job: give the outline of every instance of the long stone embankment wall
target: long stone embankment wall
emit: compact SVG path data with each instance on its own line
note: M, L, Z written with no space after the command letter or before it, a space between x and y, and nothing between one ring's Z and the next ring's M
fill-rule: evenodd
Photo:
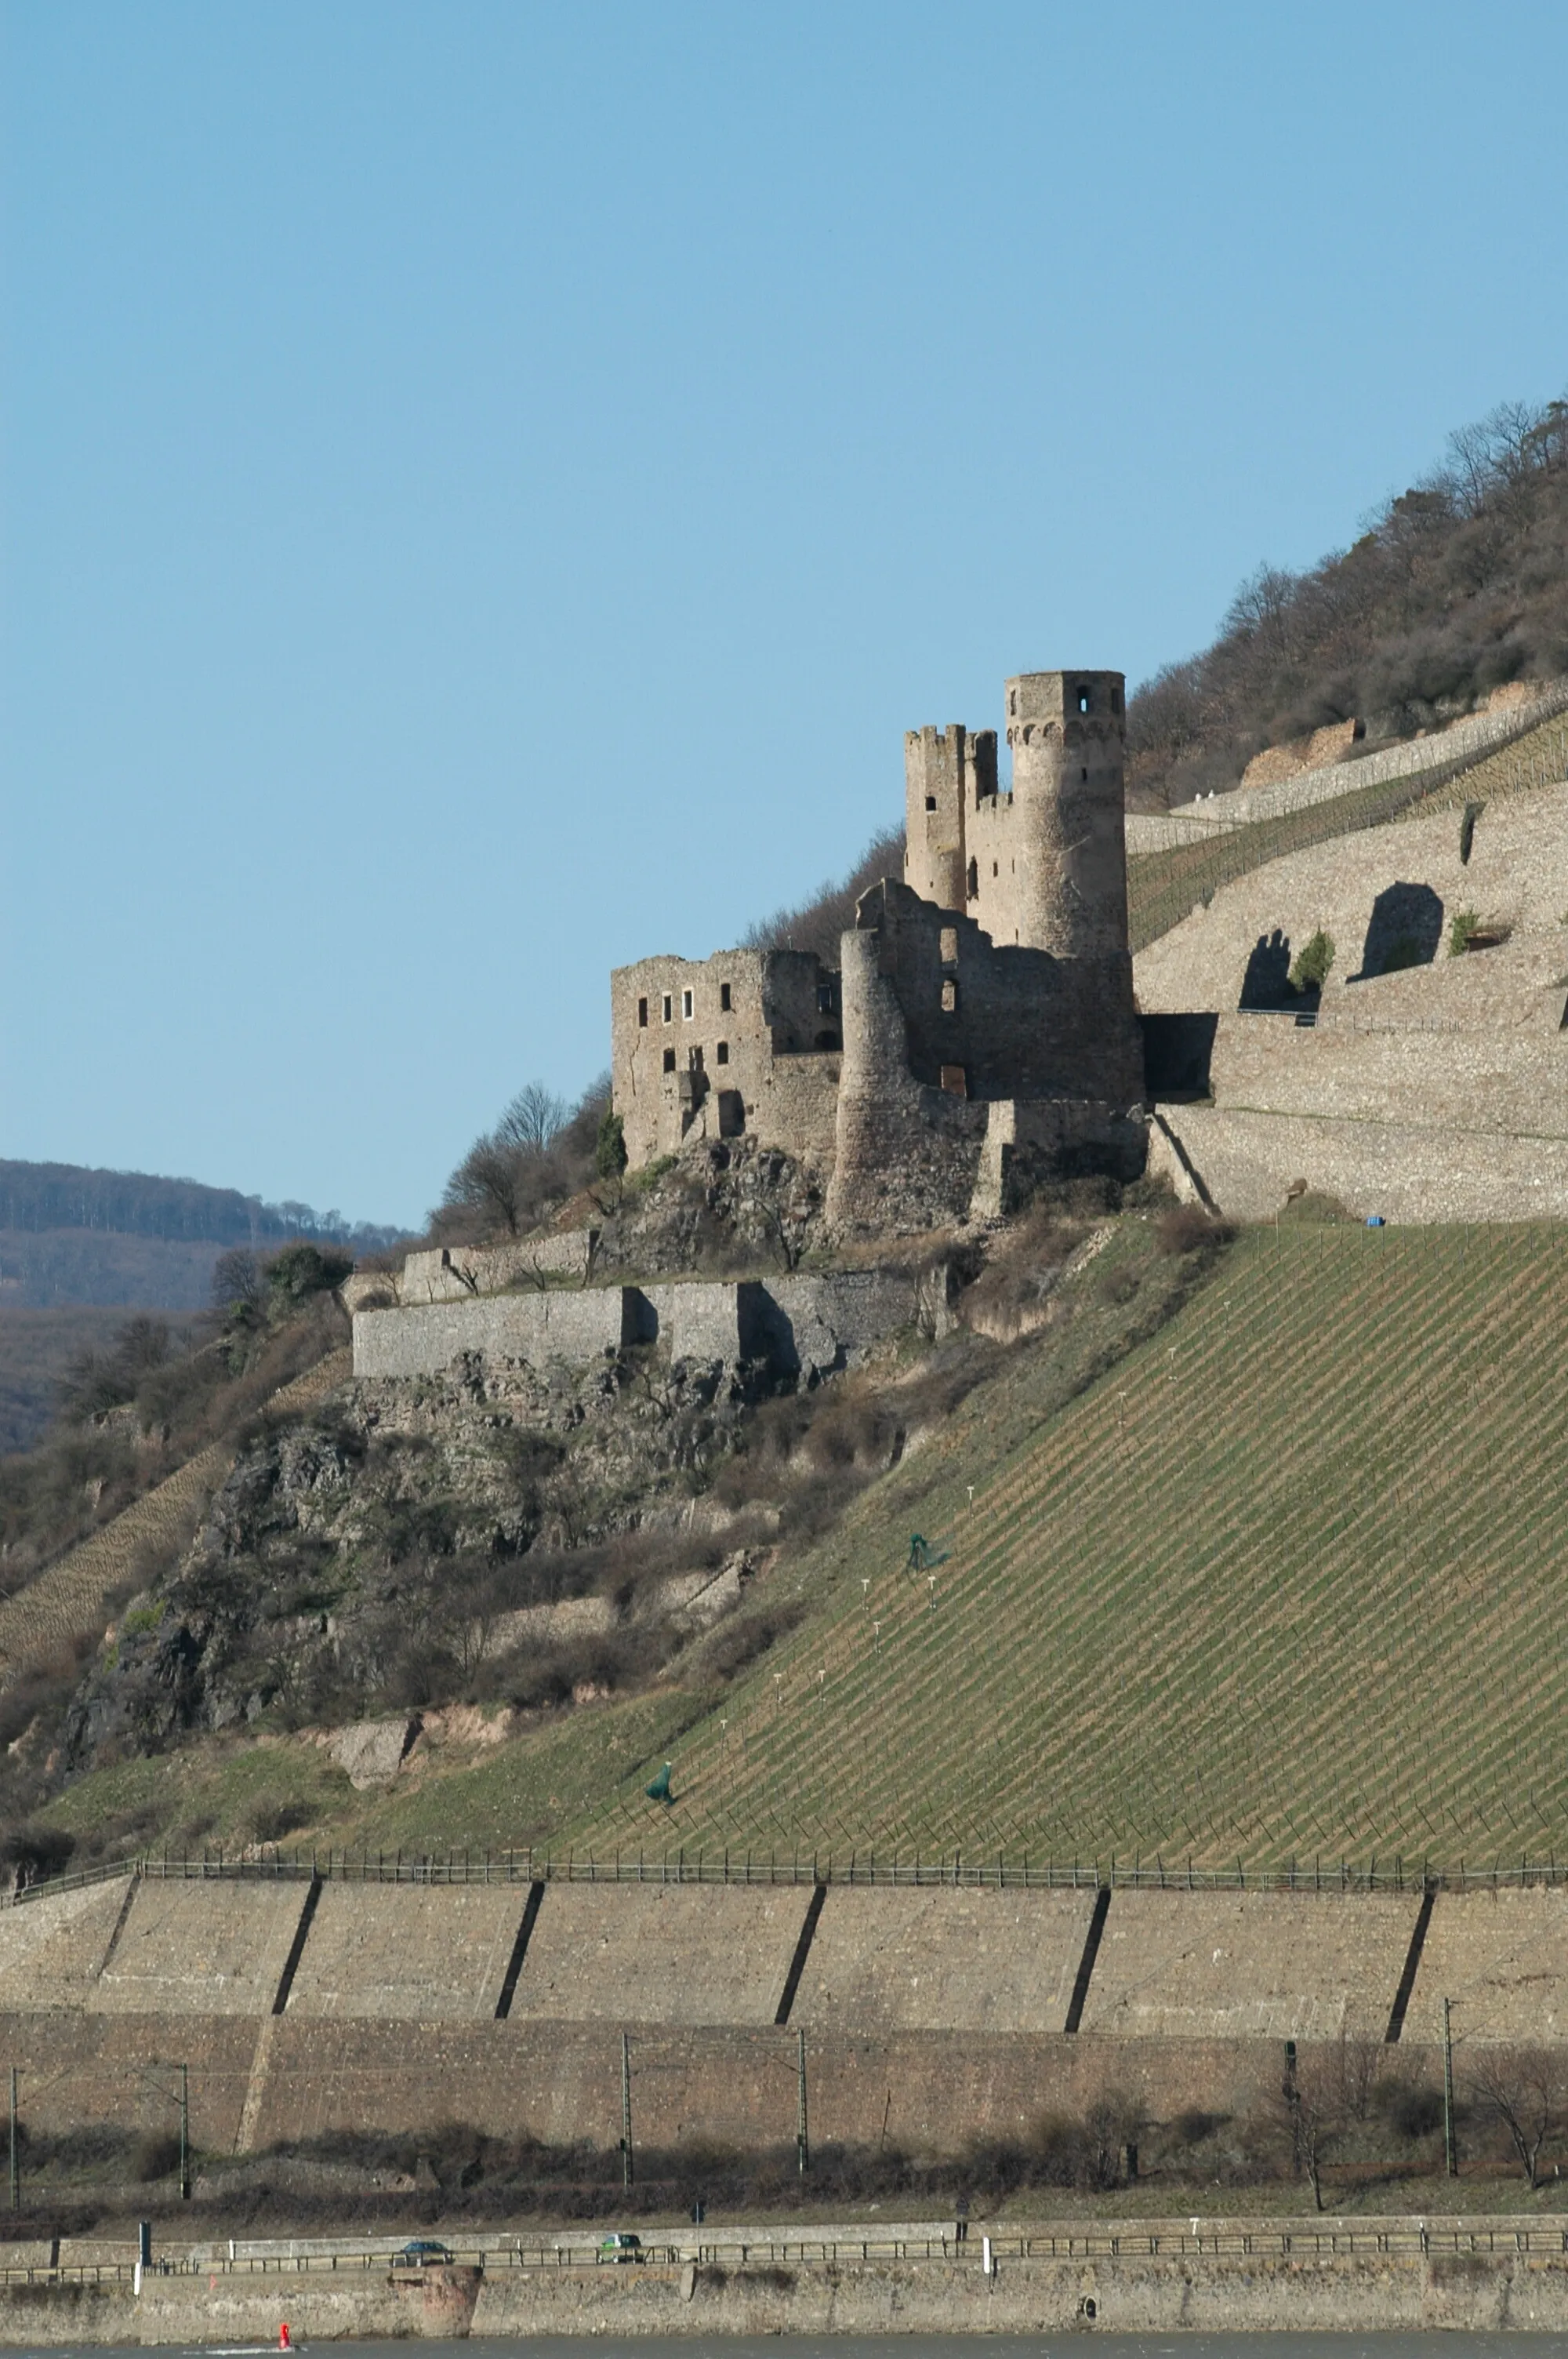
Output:
M7 2286L0 2295L0 2341L39 2347L70 2343L276 2343L284 2320L297 2345L351 2336L386 2340L452 2336L977 2333L1236 2332L1518 2331L1561 2333L1568 2325L1568 2252L1552 2250L1553 2223L1537 2219L1445 2232L1446 2223L1349 2222L1205 2223L1201 2245L1185 2222L1140 2223L1135 2232L1062 2234L1054 2258L1048 2235L1032 2235L1026 2256L1003 2239L988 2271L979 2241L930 2258L881 2258L840 2248L830 2260L650 2261L638 2267L455 2266L416 2279L384 2267L232 2271L222 2267L130 2283Z
M853 1364L871 1346L918 1319L921 1300L917 1279L907 1271L876 1269L733 1282L692 1281L482 1295L355 1312L353 1373L360 1381L438 1377L469 1354L495 1364L522 1364L540 1371L554 1364L575 1369L636 1344L655 1344L671 1358L729 1364L761 1361L784 1378L829 1373Z
M1277 2094L1282 2042L1398 2041L1401 2068L1431 2073L1446 1995L1465 2047L1568 2038L1568 1893L1554 1887L1370 1894L545 1881L432 1886L319 1879L178 1881L149 1874L27 1901L0 1912L0 2060L22 2070L24 2115L38 2126L113 2120L146 2126L168 2113L167 2059L187 2062L197 2145L227 2152L344 2127L419 2131L458 2118L492 2134L612 2145L620 2131L621 2034L630 2036L636 2136L653 2147L712 2136L742 2145L785 2144L793 2135L797 2034L806 2034L815 2137L940 2152L977 2135L1018 2136L1044 2113L1122 2088L1162 2120L1185 2108L1249 2112Z

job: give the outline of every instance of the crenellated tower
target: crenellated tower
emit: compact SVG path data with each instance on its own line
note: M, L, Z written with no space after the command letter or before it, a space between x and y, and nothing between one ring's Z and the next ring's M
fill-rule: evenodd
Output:
M929 725L905 734L906 827L905 882L923 898L954 909L964 908L966 864L966 815L983 796L994 799L997 789L997 738L995 731L969 732L956 723L944 731Z
M1106 671L1061 671L1020 675L1006 682L1006 729L1013 763L1011 834L1017 873L1012 896L1017 942L1066 958L1126 958L1129 951L1124 812L1125 692L1122 674ZM984 925L983 907L974 912Z

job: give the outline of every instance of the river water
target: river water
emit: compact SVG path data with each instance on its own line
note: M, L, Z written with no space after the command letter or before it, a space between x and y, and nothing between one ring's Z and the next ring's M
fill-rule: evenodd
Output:
M1087 2359L1090 2350L1107 2359L1568 2359L1568 2335L1505 2332L1261 2333L1122 2336L1085 2329L1061 2335L983 2337L985 2359ZM467 2337L464 2350L478 2359L516 2359L524 2342L528 2359L582 2359L589 2345L597 2359L652 2359L678 2340L688 2359L975 2359L972 2336L614 2336ZM187 2359L277 2359L276 2343L235 2343L184 2346ZM354 2359L410 2359L411 2343L368 2341L320 2344L319 2350L351 2353ZM49 2346L46 2359L145 2359L146 2345L114 2346ZM169 2344L166 2359L182 2349Z

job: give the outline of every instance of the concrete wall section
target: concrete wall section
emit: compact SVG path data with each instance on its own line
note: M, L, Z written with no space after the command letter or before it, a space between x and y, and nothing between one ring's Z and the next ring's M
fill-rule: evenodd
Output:
M410 1308L359 1312L354 1319L354 1376L359 1381L441 1375L465 1353L478 1353L492 1360L521 1362L538 1367L555 1361L584 1366L601 1354L622 1348L625 1314L622 1288L497 1296Z
M311 2019L346 2016L399 2019L493 2018L528 1894L523 1886L419 1887L324 1885L289 1995L287 2017Z
M1440 1892L1435 1900L1401 2037L1434 2044L1442 2038L1442 1999L1453 2001L1452 2027L1455 2044L1530 2044L1568 2040L1568 1892L1560 1888L1504 1888L1494 1891Z
M1187 1892L1114 1892L1082 2017L1083 2032L1122 2036L1328 2040L1342 2036L1384 2038L1421 1905L1416 1896Z
M112 1955L92 1988L86 2004L94 2012L265 2017L271 2012L308 1888L297 1881L278 1884L141 1879Z
M567 1883L546 1887L510 2011L512 2022L561 2017L667 2025L773 2025L811 1897L803 1887L600 1886Z
M79 2009L87 2003L109 1947L133 1897L130 1877L68 1893L42 1896L0 1912L0 2008Z
M827 1894L789 2020L810 2030L947 2030L1062 2034L1095 1906L1095 1892L834 1887Z
M298 2022L280 2019L254 2145L357 2125L414 2132L456 2119L491 2135L614 2147L621 2132L621 2032L630 2038L634 2143L647 2148L705 2141L789 2148L796 2133L796 2028L702 2028L605 2019L601 2024L513 2018L500 2024L427 2022L400 2039L364 2021ZM896 2145L917 2154L955 2153L970 2136L1025 2136L1044 2112L1081 2108L1109 2087L1128 2092L1162 2121L1188 2107L1246 2114L1277 2097L1282 2057L1279 2041L1123 2040L971 2031L966 2035L895 2031L860 2036L806 2030L810 2135L818 2144Z
M1447 1134L1435 1127L1390 1120L1382 1124L1173 1104L1162 1116L1208 1200L1221 1211L1243 1220L1264 1220L1279 1210L1295 1179L1305 1179L1312 1190L1336 1198L1358 1219L1379 1212L1390 1222L1491 1221L1568 1218L1568 1140L1516 1138L1486 1130Z

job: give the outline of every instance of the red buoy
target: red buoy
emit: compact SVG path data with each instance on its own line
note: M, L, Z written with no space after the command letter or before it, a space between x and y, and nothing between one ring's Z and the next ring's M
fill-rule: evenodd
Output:
M279 2350L290 2352L293 2348L288 2323L285 2321L280 2324L279 2338Z

